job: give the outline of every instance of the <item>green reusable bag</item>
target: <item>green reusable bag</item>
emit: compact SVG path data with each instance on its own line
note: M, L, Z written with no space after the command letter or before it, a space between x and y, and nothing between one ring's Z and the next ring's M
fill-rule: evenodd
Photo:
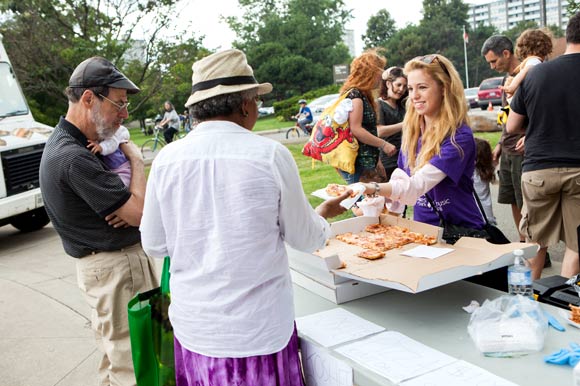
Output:
M174 363L174 341L173 330L168 317L168 309L170 301L169 286L169 270L170 258L165 256L160 287L138 294L128 302L128 317L132 355L135 375L138 386L171 386L176 385Z

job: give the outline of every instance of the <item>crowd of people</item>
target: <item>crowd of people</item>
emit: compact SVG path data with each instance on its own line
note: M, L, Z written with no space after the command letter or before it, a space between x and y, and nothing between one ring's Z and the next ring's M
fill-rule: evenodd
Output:
M141 90L106 58L92 57L79 64L70 77L66 93L70 106L47 142L41 161L40 181L45 207L68 255L76 258L78 285L92 311L91 325L102 355L98 371L100 385L135 385L127 319L127 303L135 294L158 286L153 258L171 257L171 303L169 314L175 337L176 385L303 385L286 244L308 253L324 246L331 233L328 219L346 211L340 204L350 191L312 208L304 193L296 165L289 150L278 142L253 134L261 96L272 91L272 84L257 82L243 52L233 49L212 54L193 63L192 88L185 114L197 123L190 135L165 147L157 156L146 180L142 156L121 125L128 115L129 96ZM404 66L386 68L386 59L375 50L367 51L352 61L350 75L340 90L352 101L348 124L360 145L354 173L337 170L347 184L362 183L367 194L383 196L389 209L397 213L406 204L414 207L414 220L439 225L438 211L452 224L477 229L494 220L489 187L499 160L499 202L510 205L521 239L539 244L539 254L532 261L535 279L541 274L547 247L563 240L566 246L562 276L578 273L578 229L580 214L580 111L577 107L580 85L580 13L568 20L566 54L546 62L549 47L528 46L534 39L546 42L542 32L526 31L518 41L515 56L512 43L506 36L490 36L480 51L492 68L515 78L504 90L513 94L508 122L494 151L486 141L476 140L470 127L462 81L452 62L441 54L429 54L408 60ZM169 100L161 124L168 126L168 135L179 129L180 118ZM476 194L484 204L485 218L475 202Z

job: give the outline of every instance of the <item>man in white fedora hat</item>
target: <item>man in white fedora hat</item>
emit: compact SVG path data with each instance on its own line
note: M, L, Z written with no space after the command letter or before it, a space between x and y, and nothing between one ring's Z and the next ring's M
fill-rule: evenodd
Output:
M177 386L246 384L251 385L303 385L294 317L292 288L284 242L302 251L313 251L322 247L329 236L329 226L325 218L344 212L339 202L348 197L348 193L312 209L304 194L296 165L288 149L276 141L251 133L257 118L259 96L271 92L272 84L257 82L244 54L238 50L227 50L210 55L193 64L192 93L186 105L199 124L187 137L165 147L155 159L149 177L141 230L144 249L155 257L171 256L171 304L169 312L175 335L175 364Z

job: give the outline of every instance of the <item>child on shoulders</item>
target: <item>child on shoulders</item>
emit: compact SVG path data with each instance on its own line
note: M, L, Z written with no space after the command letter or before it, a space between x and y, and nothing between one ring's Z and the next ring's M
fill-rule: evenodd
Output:
M527 29L517 38L515 53L521 61L520 65L514 70L515 76L507 78L502 90L508 95L508 103L521 83L525 78L529 70L534 66L543 62L552 51L553 47L551 36L549 33L541 29Z

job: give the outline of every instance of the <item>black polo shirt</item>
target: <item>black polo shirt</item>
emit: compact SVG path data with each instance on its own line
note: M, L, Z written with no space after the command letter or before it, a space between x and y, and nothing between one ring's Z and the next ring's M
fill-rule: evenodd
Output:
M66 253L77 258L99 251L114 251L140 242L140 233L137 227L115 228L107 224L104 218L124 205L132 195L117 174L109 170L100 157L93 154L87 149L87 139L78 128L62 117L59 123L45 145L40 167L40 186L44 201L45 207L54 227L60 236Z

